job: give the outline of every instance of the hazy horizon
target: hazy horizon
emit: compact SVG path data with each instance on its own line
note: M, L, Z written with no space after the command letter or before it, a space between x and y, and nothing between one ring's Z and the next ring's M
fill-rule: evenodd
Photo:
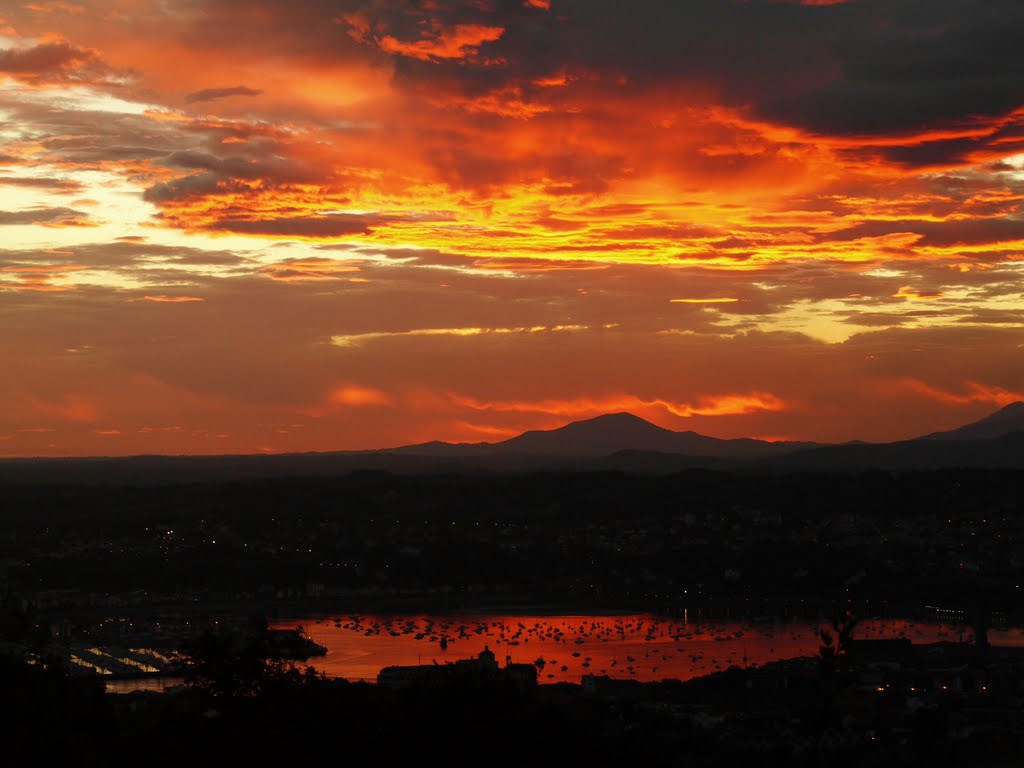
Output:
M557 432L573 425L599 421L607 417L630 416L657 427L655 423L631 413L623 411L603 414L591 418L571 421L544 430L527 430L511 437L497 440L473 441L448 441L430 440L409 444L351 449L326 449L319 451L268 451L245 453L198 453L178 454L166 453L86 454L48 457L43 455L0 456L0 460L5 458L18 459L73 458L85 459L96 458L134 458L146 456L161 457L206 457L210 458L236 456L276 455L310 453L355 453L385 451L438 443L454 446L496 445L533 432ZM764 440L763 442L776 443L788 442L813 443L822 446L858 443L882 444L896 441L872 442L854 438L847 441L839 441L832 443L809 441ZM1018 401L983 415L982 419L1004 412L1011 406L1015 408L1024 407L1024 401ZM929 433L910 436L905 440L912 440L933 434ZM975 424L973 420L968 424L955 424L954 429ZM726 439L760 439L747 436ZM668 430L673 432L682 433L688 430ZM721 438L695 433L702 437ZM946 430L933 430L933 432L942 432ZM607 434L614 434L609 430Z

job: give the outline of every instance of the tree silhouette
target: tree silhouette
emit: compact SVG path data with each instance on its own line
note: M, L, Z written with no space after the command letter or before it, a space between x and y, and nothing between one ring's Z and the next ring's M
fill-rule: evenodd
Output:
M844 670L848 667L848 658L853 639L852 634L859 620L850 611L846 611L842 616L834 618L831 623L831 628L819 628L818 633L821 642L819 649L819 661L821 668L831 675L838 667Z
M849 610L832 619L831 626L818 629L820 641L818 657L822 697L821 722L823 728L827 728L838 720L834 707L835 697L838 691L845 687L850 669L850 651L853 640L853 631L859 621Z
M291 688L322 679L323 675L312 668L301 669L292 661L279 658L276 651L268 644L265 633L252 633L242 636L215 633L208 630L183 648L186 659L186 682L195 689L219 699L250 697Z

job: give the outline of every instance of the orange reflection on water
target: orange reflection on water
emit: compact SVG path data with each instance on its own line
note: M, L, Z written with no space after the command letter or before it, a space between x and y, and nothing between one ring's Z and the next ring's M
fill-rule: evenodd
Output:
M495 653L499 662L535 663L540 683L579 682L586 673L648 682L666 679L686 680L737 666L749 666L818 653L820 622L771 620L689 621L682 617L664 617L647 614L594 616L560 616L463 614L421 615L354 614L339 616L317 616L274 622L273 628L303 627L312 640L328 648L327 656L310 658L309 664L329 677L375 681L381 668L393 665L442 664L475 656L486 647ZM910 638L914 643L972 640L971 629L962 626L895 619L867 619L858 625L855 638Z

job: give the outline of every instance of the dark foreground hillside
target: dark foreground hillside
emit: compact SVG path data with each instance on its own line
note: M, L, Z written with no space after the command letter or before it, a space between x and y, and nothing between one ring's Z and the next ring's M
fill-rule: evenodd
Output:
M779 604L803 601L825 605L853 600L898 611L930 604L973 606L980 602L1019 619L1024 562L1016 542L1024 540L1024 472L977 470L893 473L761 475L693 470L659 478L616 472L538 472L515 475L406 476L367 471L331 478L290 478L150 487L123 486L31 485L5 489L0 515L0 558L9 587L44 612L89 606L99 611L158 603L231 604L270 613L275 602L307 601L337 610L380 607L386 600L439 608L519 602L655 610L721 604L770 611Z
M1022 623L1024 476L1014 471L951 470L936 472L761 475L694 470L654 478L613 471L413 476L368 471L333 477L198 483L166 486L27 484L6 488L0 515L0 639L9 652L0 659L5 766L70 765L272 765L291 763L503 765L1019 766L1024 730L1024 661L1011 650L950 644L919 648L884 644L854 653L834 635L819 657L733 670L687 682L640 683L592 676L581 685L521 685L521 679L426 676L407 688L329 680L251 655L214 654L184 689L161 694L105 695L99 678L69 675L61 662L47 660L47 649L78 638L100 643L104 632L124 633L145 614L192 616L208 611L343 610L430 610L510 604L663 610L724 606L756 615L799 606L824 616L852 607L862 615L922 611L928 604L956 612L977 630Z
M493 677L460 677L399 687L325 679L281 665L245 665L237 658L178 691L160 694L104 695L96 682L67 676L58 665L26 665L10 657L0 657L5 723L4 765L18 768L43 764L181 766L314 764L397 765L428 762L454 766L591 765L724 766L968 766L1010 768L1024 756L1021 700L1024 664L977 657L972 647L951 646L915 650L900 660L851 649L839 655L780 662L758 669L734 669L689 682L640 683L592 677L581 685L524 685ZM972 672L986 670L985 684L968 689L958 685L970 676L942 677L948 663ZM938 664L939 676L922 677L923 671ZM876 680L872 676L881 668L890 670Z

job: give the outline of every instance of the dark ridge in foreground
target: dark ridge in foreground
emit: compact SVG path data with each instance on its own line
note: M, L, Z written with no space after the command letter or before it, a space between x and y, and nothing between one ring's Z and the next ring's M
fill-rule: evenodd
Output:
M1024 469L1024 432L1015 432L990 439L974 440L941 440L923 439L883 444L865 444L828 446L784 456L771 463L774 468L807 471L861 471L867 469L898 471L954 468Z

